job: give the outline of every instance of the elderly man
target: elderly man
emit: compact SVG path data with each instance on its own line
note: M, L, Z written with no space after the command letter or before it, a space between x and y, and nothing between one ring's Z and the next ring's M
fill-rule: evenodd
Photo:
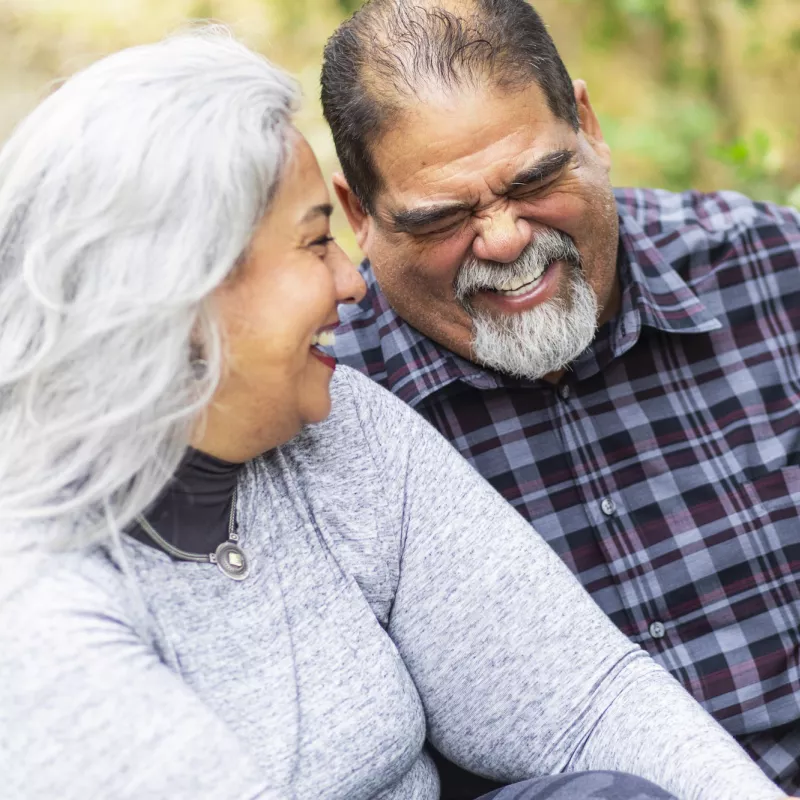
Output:
M321 95L345 175L336 178L336 190L368 260L362 268L370 291L337 340L337 356L388 387L434 424L552 545L618 626L659 661L743 744L767 774L791 793L800 787L800 216L793 210L752 202L737 194L675 194L652 190L611 190L609 153L583 81L572 82L540 18L524 0L373 0L335 33L326 48Z

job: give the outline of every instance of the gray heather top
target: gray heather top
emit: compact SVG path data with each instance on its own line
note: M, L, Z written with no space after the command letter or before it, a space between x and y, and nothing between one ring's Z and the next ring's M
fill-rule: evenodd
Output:
M426 733L445 755L469 769L507 782L558 771L606 768L641 774L685 800L764 800L782 795L671 678L615 629L543 541L423 420L382 389L350 370L340 368L333 383L334 411L330 419L247 466L240 483L238 509L243 545L253 559L251 577L237 584L211 565L172 561L161 552L128 539L123 547L139 594L108 550L6 561L3 580L13 575L19 587L0 600L0 791L4 800L271 798L422 800L438 797L437 772L422 749Z

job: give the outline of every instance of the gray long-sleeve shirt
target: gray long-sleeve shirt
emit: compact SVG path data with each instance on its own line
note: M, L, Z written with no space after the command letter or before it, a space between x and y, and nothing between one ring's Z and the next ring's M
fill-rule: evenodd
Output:
M243 546L251 558L251 574L243 583L232 581L211 565L180 562L129 539L123 557L104 546L82 553L24 557L0 565L0 581L13 573L17 587L0 600L0 779L5 799L276 798L428 800L439 794L435 769L422 750L426 734L446 756L472 770L506 782L564 770L619 769L646 777L685 800L758 800L782 796L729 737L655 664L611 625L544 542L421 418L379 387L348 369L338 370L333 382L334 411L328 420L248 465L239 484L238 514Z

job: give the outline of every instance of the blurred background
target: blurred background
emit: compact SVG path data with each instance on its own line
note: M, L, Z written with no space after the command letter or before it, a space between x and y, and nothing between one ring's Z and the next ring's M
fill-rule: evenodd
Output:
M584 77L615 157L614 184L670 188L735 189L754 197L800 207L800 75L800 0L537 0L533 3L545 19L573 77ZM319 108L318 81L322 47L335 26L361 4L361 0L0 0L0 141L5 139L17 121L48 93L53 83L109 51L163 37L190 19L212 18L229 24L240 38L298 76L307 99L298 123L317 152L327 177L337 168L334 149ZM341 213L333 221L336 234L354 258L360 257Z

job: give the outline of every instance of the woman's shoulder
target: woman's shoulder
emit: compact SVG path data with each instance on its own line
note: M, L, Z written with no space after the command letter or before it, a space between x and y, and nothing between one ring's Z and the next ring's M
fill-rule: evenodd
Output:
M0 559L0 684L15 687L15 691L0 702L0 718L25 728L35 716L42 726L55 725L70 713L69 687L72 681L112 653L137 653L153 649L144 618L136 612L125 575L119 572L101 546L89 551L21 554ZM42 696L48 698L46 705L41 703ZM13 572L14 580L6 580Z
M362 488L396 482L413 454L414 461L420 463L428 461L427 452L438 444L439 435L422 417L387 390L357 371L347 367L337 367L331 385L332 413L322 422L308 426L282 450L293 458L330 476L337 475L347 483L355 483Z
M269 483L284 488L282 503L303 509L299 516L311 521L343 571L355 579L379 620L385 623L397 582L403 510L401 437L395 431L405 409L396 410L397 400L382 388L354 370L337 367L331 386L332 411L325 421L305 427L295 439L265 457L263 465L270 475ZM257 466L253 474L259 484Z
M415 411L385 388L357 370L344 366L338 366L331 385L332 411L327 423L332 429L357 422L365 439L377 444L381 452L400 450L406 451L412 438L416 446L424 446L425 440L438 436L431 426Z
M123 626L133 631L145 622L132 599L129 582L110 554L108 546L98 545L78 551L64 552L35 552L3 556L0 560L0 651L21 654L46 642L48 647L55 647L60 640L70 636L69 632L76 626L85 630L91 628L90 620L94 619L108 625Z
M338 365L331 382L332 414L366 412L392 416L404 415L405 404L396 398L385 388L360 372L348 366Z
M322 504L328 509L345 508L349 517L357 516L360 511L383 519L388 510L384 500L386 485L391 479L391 463L399 441L392 428L397 417L396 400L382 388L354 370L345 367L337 369L331 383L332 411L324 421L306 426L298 436L267 458L268 468L286 472L287 480L314 503Z
M385 508L387 494L396 498L404 493L406 472L413 465L417 471L437 476L441 468L443 451L450 458L453 449L423 417L386 389L359 372L347 367L337 367L331 385L332 410L328 418L320 423L308 426L291 442L281 450L293 463L293 469L299 474L307 474L312 471L325 477L330 486L354 486L365 502L373 495L379 507Z

